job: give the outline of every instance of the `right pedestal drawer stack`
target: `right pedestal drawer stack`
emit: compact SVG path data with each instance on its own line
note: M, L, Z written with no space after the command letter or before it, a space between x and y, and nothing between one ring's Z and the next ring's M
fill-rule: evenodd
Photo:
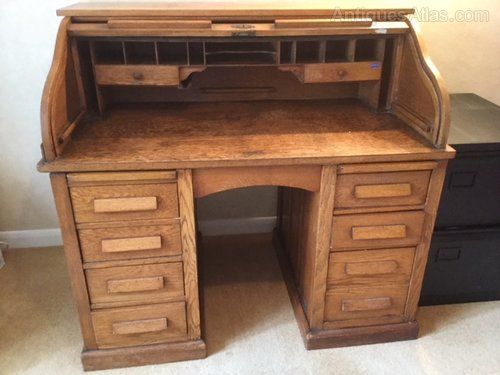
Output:
M401 323L413 320L419 282L427 254L429 228L433 225L436 202L428 199L431 187L439 183L438 162L423 162L339 165L335 193L334 212L325 300L324 329L332 329Z

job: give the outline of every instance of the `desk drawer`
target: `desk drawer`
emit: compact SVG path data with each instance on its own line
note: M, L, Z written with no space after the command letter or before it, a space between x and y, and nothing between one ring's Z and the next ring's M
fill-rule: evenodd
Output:
M404 318L405 305L408 292L408 284L403 285L377 286L342 287L330 289L327 291L325 303L325 321L329 322L344 321L337 324L338 327L357 326L402 322Z
M328 285L332 287L341 286L366 285L373 285L383 283L408 283L411 277L415 248L397 248L395 249L367 250L363 250L343 252L333 252L330 254L328 274Z
M180 223L176 222L171 224L148 226L127 226L107 228L91 229L85 229L79 230L79 236L84 262L90 262L112 260L133 259L177 255L181 254Z
M379 173L341 174L338 177L335 198L335 208L381 207L386 206L391 206L420 205L425 204L427 195L431 172L430 170L422 171L395 172Z
M97 344L100 349L144 345L186 340L187 334L185 304L184 302L176 302L174 303L162 304L95 311L92 312L92 318Z
M161 219L178 217L178 208L177 187L177 183L167 183L163 184L125 185L93 186L79 186L70 188L76 223L116 221L139 219Z
M369 248L411 246L415 245L420 241L424 218L425 215L423 211L409 211L405 212L399 212L368 214L348 215L340 215L333 218L332 250L354 248L371 249Z
M86 275L90 298L92 304L123 302L130 304L164 302L170 298L177 297L182 297L184 294L182 262L176 262L174 263L165 263L146 265L113 267L109 268L89 269L85 271Z

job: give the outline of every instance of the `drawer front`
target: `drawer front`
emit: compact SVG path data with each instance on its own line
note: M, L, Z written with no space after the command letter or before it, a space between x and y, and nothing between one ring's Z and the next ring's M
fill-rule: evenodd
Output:
M335 208L379 207L401 205L420 205L425 204L428 191L431 170L423 171L398 172L380 173L340 174L337 181L335 200Z
M173 183L167 183L165 184L125 185L107 186L80 186L71 188L71 193L76 223L114 221L140 219L152 219L173 218L178 216L177 184Z
M332 250L355 248L366 249L384 247L393 247L412 246L417 244L420 240L425 215L423 211L410 211L406 212L399 212L368 214L348 215L343 215L335 216L333 220L332 243Z
M138 303L143 303L147 302L151 303L162 302L174 297L182 297L184 293L182 263L178 262L175 263L165 263L148 265L115 267L94 269L85 270L90 297L92 304L117 302Z
M408 289L408 285L395 285L393 286L364 286L344 288L334 288L327 291L325 305L325 321L329 322L342 321L352 321L352 326L361 325L370 325L389 321L393 323L404 320L403 319Z
M328 274L328 283L329 287L359 285L373 285L379 283L387 283L391 282L404 283L408 283L411 277L415 248L397 248L395 249L369 250L364 250L345 252L333 252L330 254Z
M90 229L85 229L79 230L79 236L84 262L90 262L112 260L133 259L177 255L181 254L180 225L178 222L166 225L150 226L128 226L108 228Z
M95 68L96 80L99 85L139 85L158 86L156 85L176 86L180 84L180 78L179 67L175 66L139 65L132 65L128 66L120 65L96 65Z
M186 340L187 338L187 332L185 310L185 302L176 302L174 303L162 304L95 311L91 313L97 344L99 349L153 344Z

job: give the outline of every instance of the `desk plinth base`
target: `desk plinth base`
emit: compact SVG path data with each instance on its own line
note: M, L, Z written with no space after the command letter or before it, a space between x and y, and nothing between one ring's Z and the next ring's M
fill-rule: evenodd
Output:
M321 349L372 344L416 339L418 336L419 326L417 321L393 324L337 329L328 329L315 331L311 330L302 305L300 301L300 297L294 282L290 265L286 257L279 232L276 229L273 234L273 241L277 254L280 266L294 312L295 317L301 333L305 346L307 350Z
M207 354L204 340L197 340L195 341L139 346L123 348L92 350L84 350L81 356L83 367L85 371L90 371L126 367L164 363L205 358Z

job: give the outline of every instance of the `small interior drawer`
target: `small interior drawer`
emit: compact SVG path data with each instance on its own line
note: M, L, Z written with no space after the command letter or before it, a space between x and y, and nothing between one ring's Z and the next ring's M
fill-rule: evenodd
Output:
M177 262L173 263L166 263L91 269L85 270L91 302L93 305L103 303L124 302L128 304L164 302L170 298L177 297L182 297L184 293L182 262Z
M391 282L404 283L408 283L411 277L415 248L398 248L394 249L364 250L341 252L333 252L330 254L327 284L332 287L337 286L361 285L365 284L372 285Z
M375 173L341 174L338 177L335 196L335 208L379 207L401 205L420 205L425 204L427 195L431 172L430 170L420 171L397 172Z
M141 225L127 226L125 221L124 226L93 229L83 229L79 230L79 236L84 262L90 262L112 260L131 259L178 255L181 254L180 223L178 222L162 225Z
M334 216L333 221L333 228L331 245L334 252L340 249L359 248L364 249L390 247L415 246L420 240L425 214L423 211L406 211L404 212L376 213L372 214L342 215Z
M178 208L177 187L177 183L164 183L166 184L123 185L95 186L75 186L70 189L76 223L116 221L139 219L164 219L178 217Z
M100 349L144 345L185 340L187 337L187 332L185 310L185 302L176 302L174 303L162 304L102 310L92 312L92 318L97 344Z
M393 323L403 321L405 307L408 290L408 284L402 285L378 286L343 287L330 289L327 291L325 303L325 322L348 321L345 326L354 326L369 325L391 321Z
M96 82L100 85L135 85L158 86L176 86L180 84L180 78L179 67L175 66L161 65L95 65Z

